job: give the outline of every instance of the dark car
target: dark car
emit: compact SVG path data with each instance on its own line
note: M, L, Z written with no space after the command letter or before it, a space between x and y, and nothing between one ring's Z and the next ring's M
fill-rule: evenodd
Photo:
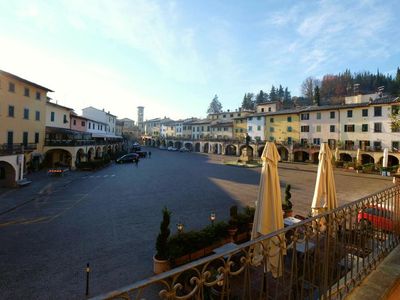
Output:
M135 153L129 153L125 155L116 159L116 163L121 163L134 162L139 160L139 154Z
M146 158L147 154L147 152L145 151L136 151L134 152L140 156L138 157Z

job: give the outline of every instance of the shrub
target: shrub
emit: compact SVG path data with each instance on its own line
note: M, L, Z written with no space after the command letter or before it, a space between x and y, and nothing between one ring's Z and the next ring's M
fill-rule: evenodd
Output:
M285 191L285 195L284 202L282 204L282 209L285 211L291 211L293 206L292 202L290 201L291 197L291 192L290 194L291 186L292 185L288 184L287 183Z
M170 234L170 230L169 228L171 212L165 207L162 211L163 217L163 219L160 225L160 232L157 237L156 244L156 253L155 257L161 260L165 260L169 258L168 243L168 239Z
M374 171L375 167L374 163L369 163L362 165L362 171L365 172L370 172Z

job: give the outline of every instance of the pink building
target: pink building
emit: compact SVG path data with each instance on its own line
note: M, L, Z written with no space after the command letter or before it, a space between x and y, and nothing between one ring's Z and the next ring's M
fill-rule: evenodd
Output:
M71 129L74 130L78 131L85 132L87 131L87 127L88 119L84 117L73 114L71 114Z

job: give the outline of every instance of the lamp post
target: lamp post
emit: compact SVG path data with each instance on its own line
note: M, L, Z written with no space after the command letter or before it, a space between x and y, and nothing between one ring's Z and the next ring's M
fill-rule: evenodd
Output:
M184 228L184 224L181 222L180 221L177 225L178 234L182 233Z
M211 212L210 215L210 220L213 227L214 223L214 222L216 218L216 216L215 212Z

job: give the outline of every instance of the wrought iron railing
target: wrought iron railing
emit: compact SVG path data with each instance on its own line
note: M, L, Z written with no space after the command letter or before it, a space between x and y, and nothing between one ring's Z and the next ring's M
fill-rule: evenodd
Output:
M24 143L18 144L11 144L5 143L7 144L1 144L0 147L0 155L23 154L25 151L33 151L37 149L37 145L36 143L32 143L22 144Z
M366 197L315 217L306 219L297 224L237 246L235 249L212 255L164 273L138 282L110 293L99 296L93 299L341 299L372 271L379 262L399 243L400 231L400 185L388 189ZM274 275L266 270L274 261L277 268Z

